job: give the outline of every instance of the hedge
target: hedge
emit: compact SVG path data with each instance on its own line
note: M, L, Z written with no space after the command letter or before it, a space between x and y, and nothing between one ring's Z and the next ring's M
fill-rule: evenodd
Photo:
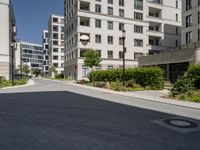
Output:
M192 65L192 67L191 65L186 73L186 78L187 78L193 81L194 86L196 89L200 89L200 65Z
M138 68L130 68L125 70L125 74L124 77L125 81L134 80L135 80L135 82L143 87L149 87L152 89L163 89L164 83L164 72L161 68L155 67L140 67ZM105 70L95 71L91 73L90 72L89 78L91 82L92 80L92 75L93 77L93 81L98 82L116 82L117 80L122 81L123 78L122 77L123 74L122 69L114 69L112 70Z

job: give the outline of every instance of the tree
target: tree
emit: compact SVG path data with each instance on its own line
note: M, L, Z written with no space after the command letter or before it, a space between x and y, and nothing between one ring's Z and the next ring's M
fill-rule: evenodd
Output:
M99 54L97 51L90 49L88 50L84 53L85 60L84 58L84 64L89 67L92 68L92 73L93 71L93 66L99 66L100 64L100 60L101 62ZM92 83L93 81L93 76L92 78Z
M57 74L57 68L55 66L51 66L49 69L49 71L55 73L53 74Z
M32 69L31 71L33 72L31 73L37 77L41 72L39 69Z
M26 74L27 76L30 72L30 67L26 64L22 64L24 65L19 66L22 73Z

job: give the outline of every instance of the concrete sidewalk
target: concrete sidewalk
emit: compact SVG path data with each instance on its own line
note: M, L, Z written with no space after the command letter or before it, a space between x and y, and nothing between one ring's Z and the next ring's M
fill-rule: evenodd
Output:
M147 91L143 91L127 92L121 92L105 89L94 87L83 85L78 84L74 83L67 83L76 86L82 87L84 88L96 90L112 94L115 94L128 97L136 98L150 101L162 103L167 104L179 106L191 108L196 109L200 109L200 103L190 102L186 101L182 101L171 99L163 98L161 97L169 95L169 91L168 90L156 91L151 90Z

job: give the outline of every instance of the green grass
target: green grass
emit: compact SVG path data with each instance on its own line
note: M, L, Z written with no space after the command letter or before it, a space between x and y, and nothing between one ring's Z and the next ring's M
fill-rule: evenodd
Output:
M188 94L181 94L174 97L172 96L169 97L172 98L173 98L177 100L187 101L200 103L200 90L194 90L192 93Z
M13 86L12 83L12 81L10 80L0 80L0 88L9 87ZM29 80L25 77L19 80L14 81L14 86L17 86L26 84L28 81Z

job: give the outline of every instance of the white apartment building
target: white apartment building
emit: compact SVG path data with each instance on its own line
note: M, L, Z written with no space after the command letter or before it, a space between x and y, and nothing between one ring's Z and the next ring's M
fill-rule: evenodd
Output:
M123 47L122 36L122 30L126 30L126 37L125 42L126 52L125 56L126 60L126 67L133 67L138 66L138 57L151 53L156 53L163 50L179 46L181 43L181 0L65 0L64 4L65 6L65 47L66 51L65 55L66 59L65 68L65 76L78 80L87 78L88 72L90 71L88 67L84 65L84 52L88 49L93 49L98 51L101 58L101 66L94 67L97 69L110 69L120 67L122 66ZM83 34L90 38L88 41L82 41Z
M27 42L21 41L20 44L22 45L17 47L21 48L17 50L20 51L21 51L21 64L27 64L30 68L31 69L37 69L41 71L43 70L43 46L38 44Z
M11 0L0 0L0 76L4 77L7 79L11 79L12 75L13 74L14 74L15 67L14 52L16 48L15 44L16 34L16 23Z
M43 38L42 44L44 52L42 53L44 54L43 59L43 75L46 76L48 75L49 67L49 40L48 36L49 38L48 34L48 30L43 30L42 40Z
M57 69L58 74L64 74L64 17L62 16L53 14L53 15L50 16L49 21L48 27L49 37L49 69L51 66L55 66ZM53 78L54 76L54 74L53 73L49 71L49 73Z
M184 0L183 7L183 13L182 17L183 23L183 29L182 42L183 44L194 43L200 42L200 0Z

